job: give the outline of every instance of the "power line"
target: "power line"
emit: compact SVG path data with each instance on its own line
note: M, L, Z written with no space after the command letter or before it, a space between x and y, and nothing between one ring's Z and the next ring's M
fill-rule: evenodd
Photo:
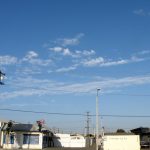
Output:
M99 115L102 117L111 117L124 118L150 118L150 115Z
M65 113L58 113L44 112L34 111L26 110L12 109L0 109L2 111L9 111L18 112L29 113L42 114L55 115L64 115L68 116L66 115L75 116L87 116L84 114L79 114Z
M107 94L109 93L105 94L102 94L106 96L108 95L121 96L136 96L145 97L149 97L150 95L150 94L132 94L122 93L118 94L120 93L117 94L113 93L115 94L111 93Z
M69 113L58 113L44 112L34 111L26 110L12 109L6 109L8 108L2 109L1 107L0 111L7 111L16 112L31 113L40 114L55 115L71 116L88 116L86 115L88 114L83 114L75 113L77 114ZM150 118L150 115L107 115L103 114L105 115L99 115L99 117L109 117L124 118ZM97 115L88 115L89 117L92 116L90 117L94 117Z

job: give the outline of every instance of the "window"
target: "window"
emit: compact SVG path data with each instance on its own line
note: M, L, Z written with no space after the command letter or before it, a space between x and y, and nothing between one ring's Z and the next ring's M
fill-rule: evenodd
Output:
M11 134L10 137L10 144L14 144L14 135Z
M34 134L25 134L22 136L24 136L23 140L23 144L39 144L39 135L37 134L32 135Z
M6 135L4 133L3 138L3 144L6 144Z
M9 140L10 138L9 144L14 144L14 135L12 134L10 134ZM3 137L3 144L6 144L6 134L4 134ZM8 136L7 135L7 137L8 137Z

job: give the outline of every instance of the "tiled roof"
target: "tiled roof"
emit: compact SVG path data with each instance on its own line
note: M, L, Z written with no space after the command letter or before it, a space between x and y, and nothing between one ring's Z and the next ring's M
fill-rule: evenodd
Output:
M11 126L10 131L17 131L32 132L39 132L39 126L36 124L12 124L12 128ZM46 132L44 131L51 132L50 129L44 126L43 125L41 132ZM8 124L5 124L2 128L1 130L4 131L6 131L8 127Z
M139 127L141 128L132 129L131 132L136 133L150 133L150 128L146 127Z

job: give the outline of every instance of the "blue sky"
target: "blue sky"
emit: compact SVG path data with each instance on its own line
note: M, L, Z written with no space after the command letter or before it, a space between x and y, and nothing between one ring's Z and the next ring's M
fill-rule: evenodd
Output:
M113 0L96 0L92 1L88 0L65 0L61 1L55 0L43 0L21 1L17 0L11 1L6 0L0 2L0 69L6 73L5 85L0 87L0 109L14 109L63 113L75 113L86 114L87 110L91 114L95 114L95 105L96 89L101 87L99 108L102 115L150 115L149 111L150 75L149 62L150 64L150 7L149 9L150 1L146 0ZM0 110L0 118L14 120L20 122L34 122L39 119L45 119L46 123L51 127L58 127L65 131L84 131L86 117L80 116L61 116L4 111ZM101 122L107 131L123 128L127 130L137 127L150 125L148 118L121 118L101 117ZM90 125L92 129L95 125L95 118L91 116Z

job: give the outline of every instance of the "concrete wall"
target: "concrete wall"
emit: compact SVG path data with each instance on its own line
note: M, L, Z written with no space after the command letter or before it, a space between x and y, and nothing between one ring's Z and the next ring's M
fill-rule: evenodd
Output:
M54 147L85 147L86 145L86 141L84 137L80 135L72 136L69 134L55 134L55 137L53 139L54 143Z

